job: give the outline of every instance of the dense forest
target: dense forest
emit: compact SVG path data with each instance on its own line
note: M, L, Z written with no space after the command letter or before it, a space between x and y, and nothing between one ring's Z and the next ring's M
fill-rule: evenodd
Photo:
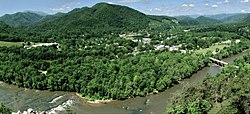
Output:
M221 73L213 77L209 76L201 83L187 88L183 94L176 96L172 106L168 109L166 113L177 114L192 113L215 113L226 114L230 113L241 114L250 114L250 109L249 105L250 101L249 84L250 62L250 54L236 60L233 65L230 65L224 68ZM234 65L238 66L240 67L236 69Z
M16 85L20 87L39 89L74 91L81 93L85 96L96 99L111 99L109 98L118 99L125 98L138 95L143 96L155 90L162 91L167 87L169 87L178 80L188 77L199 69L203 67L207 64L203 56L200 56L191 54L187 55L179 53L172 53L164 51L162 52L156 52L146 53L135 56L130 56L109 60L113 57L105 57L96 54L102 54L102 52L95 52L99 50L91 50L89 55L85 55L88 53L59 52L53 47L49 48L43 47L29 50L16 47L9 48L1 47L1 58L0 72L1 76L0 79L5 82ZM47 71L46 75L38 71ZM112 55L112 53L108 53L107 55Z
M90 8L86 7L76 9L66 14L59 14L52 16L46 16L42 18L46 20L27 27L12 27L0 21L0 41L22 42L22 46L0 46L0 81L26 88L56 91L67 91L78 92L84 97L90 99L124 99L137 96L144 96L150 93L156 93L172 86L182 79L190 77L191 75L209 64L208 57L214 57L220 59L243 51L249 48L249 24L244 23L221 25L180 26L176 19L165 16L157 16L147 15L127 7L103 3L99 3ZM40 43L55 42L59 45L32 47L31 42ZM204 53L196 53L200 50L208 49L213 46L217 46L216 50L208 51L204 51ZM200 20L204 21L207 19L200 16ZM27 45L32 48L25 48Z

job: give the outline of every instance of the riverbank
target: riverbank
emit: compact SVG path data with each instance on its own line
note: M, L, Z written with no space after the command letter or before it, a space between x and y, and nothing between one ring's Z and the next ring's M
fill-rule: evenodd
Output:
M213 66L206 67L194 74L189 78L183 79L180 84L176 84L170 88L169 88L164 91L157 94L152 95L148 95L144 97L139 97L131 98L124 100L117 100L112 102L104 103L97 103L91 104L91 102L86 102L86 98L84 101L84 97L78 96L77 97L76 93L69 92L53 91L55 92L47 91L40 91L36 92L36 90L28 89L27 88L26 92L24 88L19 88L13 85L9 85L4 83L0 85L0 102L3 102L7 106L12 109L24 111L30 108L41 111L45 110L49 110L58 106L71 99L75 102L70 107L71 110L73 110L73 113L81 114L90 113L122 113L126 114L137 113L162 113L165 111L166 107L170 102L172 97L181 92L183 88L193 83L196 83L201 81L205 78L207 74L211 74L214 76L220 72L220 67L211 65ZM249 52L247 50L239 54L233 55L227 58L223 59L223 61L227 62L231 62L236 58L240 57ZM48 103L57 98L61 98L54 103ZM63 95L65 97L59 97ZM146 102L149 101L151 102Z
M74 94L88 103L93 104L101 104L99 103L106 104L114 101L116 100L97 100L89 99L85 97L83 97L80 93L76 93Z

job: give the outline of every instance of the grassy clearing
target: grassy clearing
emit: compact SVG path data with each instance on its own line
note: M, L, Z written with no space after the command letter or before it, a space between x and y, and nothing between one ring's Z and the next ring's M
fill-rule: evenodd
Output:
M195 51L195 53L200 54L206 53L206 52L210 51L214 51L218 48L219 49L223 49L225 47L229 47L229 45L215 45L213 46L212 46L208 48L203 49Z
M13 46L23 46L23 43L25 42L12 42L0 41L0 46L6 46L8 47ZM42 44L44 43L36 42L38 43L32 42L29 43L32 45L35 45ZM28 44L26 43L25 43L26 45Z
M0 46L8 46L6 47L15 46L22 46L23 42L10 42L0 41Z

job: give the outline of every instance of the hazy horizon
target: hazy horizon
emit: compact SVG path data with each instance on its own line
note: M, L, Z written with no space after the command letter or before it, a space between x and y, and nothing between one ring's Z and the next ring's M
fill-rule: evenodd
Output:
M0 16L7 14L11 14L19 12L30 11L38 11L43 12L49 14L55 14L59 12L66 13L76 8L87 7L91 7L97 3L101 2L105 2L107 3L120 5L127 6L149 15L160 15L170 16L193 15L210 15L221 14L244 13L250 13L250 4L249 0L192 0L177 0L179 1L171 0L173 1L151 0L105 0L107 1L99 0L36 0L38 1L26 0L19 1L11 0L0 0L1 4L0 5Z

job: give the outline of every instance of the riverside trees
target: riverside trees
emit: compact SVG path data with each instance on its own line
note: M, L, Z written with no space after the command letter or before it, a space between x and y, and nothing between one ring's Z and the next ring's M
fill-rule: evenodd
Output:
M23 31L19 29L15 31L4 33L6 34L15 33L13 38L21 38L21 33L25 33L25 39L20 39L23 41L57 42L61 45L59 51L55 46L47 47L41 47L26 49L19 47L0 47L0 80L10 84L14 84L20 87L48 90L72 91L81 93L85 97L93 99L121 99L136 96L143 96L156 90L162 91L176 83L181 79L189 77L198 70L207 65L208 61L206 56L213 54L201 55L189 52L185 54L178 51L170 52L166 49L162 51L154 49L154 45L165 44L169 46L178 45L182 44L181 49L187 50L196 50L209 47L215 43L227 40L233 40L241 38L240 46L233 46L214 56L218 58L227 56L246 49L247 42L243 41L241 34L238 33L238 27L227 30L227 28L220 27L217 32L209 28L203 27L169 27L163 30L166 26L162 25L157 28L147 28L140 31L142 35L138 38L138 42L133 41L133 37L124 38L119 36L119 32L110 33L103 28L104 33L96 31L92 31L88 33L80 31L76 29L70 29L52 32L50 31ZM142 42L144 35L153 41L146 43ZM182 32L186 29L190 29L190 32ZM8 35L2 39L12 38ZM126 34L132 31L125 31ZM45 25L43 29L47 30Z
M250 101L249 87L250 75L249 76L250 70L250 58L249 60L250 55L249 54L241 58L235 60L234 64L223 68L222 73L217 75L213 77L209 76L202 83L191 86L187 88L182 94L176 97L172 105L173 106L168 107L167 113L173 114L177 113L181 114L188 113L192 114L193 113L219 113L223 114L234 113L246 114L250 113L250 109L249 105ZM234 65L239 66L239 68L235 68Z
M0 114L11 114L11 110L5 106L1 103L0 104Z
M40 89L71 91L79 92L84 96L96 99L103 99L101 98L110 99L110 98L117 99L126 98L132 96L144 96L148 93L153 92L154 89L162 91L167 87L169 87L178 80L188 77L198 69L203 67L207 64L204 60L204 56L202 56L191 54L185 54L168 52L164 51L160 52L155 52L140 54L136 56L128 56L110 60L109 58L113 54L106 55L107 57L95 55L97 54L92 54L94 50L89 50L91 54L89 55L83 55L76 52L66 52L58 51L54 48L43 47L31 49L28 50L16 47L9 48L0 46L1 54L5 56L0 56L1 62L0 70L1 70L0 80L11 84L15 84L21 87ZM47 70L47 74L43 74L38 70Z

